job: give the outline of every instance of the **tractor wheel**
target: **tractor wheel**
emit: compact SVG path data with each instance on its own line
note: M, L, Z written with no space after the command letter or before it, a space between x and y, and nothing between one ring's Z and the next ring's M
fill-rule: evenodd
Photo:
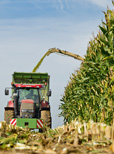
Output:
M45 120L44 121L44 125L49 128L51 128L51 115L50 110L42 110L41 113L41 119Z
M8 125L9 123L10 125L10 118L11 120L14 116L14 110L5 110L4 113L4 119Z

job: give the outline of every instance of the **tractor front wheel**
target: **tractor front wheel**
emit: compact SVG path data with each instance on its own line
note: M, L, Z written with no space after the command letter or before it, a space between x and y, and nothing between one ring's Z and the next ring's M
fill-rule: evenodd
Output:
M49 128L51 128L51 115L50 110L41 110L41 119L44 120L44 125Z
M14 116L14 110L12 109L7 109L7 108L6 106L4 113L4 119L8 125L9 123L10 125L10 118L11 120Z

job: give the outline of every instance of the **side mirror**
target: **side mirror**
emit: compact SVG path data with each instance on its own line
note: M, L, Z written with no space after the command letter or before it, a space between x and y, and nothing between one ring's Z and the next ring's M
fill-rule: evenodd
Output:
M5 95L9 95L9 90L7 89L5 89Z
M51 91L50 89L47 93L47 96L50 97L51 95Z

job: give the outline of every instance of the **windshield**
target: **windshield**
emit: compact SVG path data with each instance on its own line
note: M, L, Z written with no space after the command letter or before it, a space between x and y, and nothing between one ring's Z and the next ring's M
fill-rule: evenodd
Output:
M24 89L19 89L18 91L19 101L23 100L24 99L30 99L34 100L34 104L35 102L39 102L39 94L38 89L34 89L30 88L27 89L23 88Z

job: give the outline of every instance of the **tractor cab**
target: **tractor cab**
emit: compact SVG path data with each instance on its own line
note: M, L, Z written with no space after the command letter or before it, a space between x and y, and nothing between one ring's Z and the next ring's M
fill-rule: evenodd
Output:
M15 117L22 118L40 118L40 114L39 110L41 109L41 102L42 102L44 98L43 96L43 92L42 92L45 88L45 86L44 85L36 84L28 85L30 84L12 84L12 100L8 102L7 107L13 107L14 109L14 113ZM5 93L7 94L8 92L6 89Z

